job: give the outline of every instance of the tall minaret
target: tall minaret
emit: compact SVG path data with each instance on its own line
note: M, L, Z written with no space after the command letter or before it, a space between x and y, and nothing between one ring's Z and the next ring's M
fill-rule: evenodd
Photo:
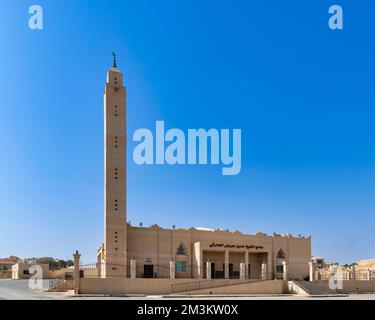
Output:
M126 89L123 85L123 74L117 68L116 57L113 52L114 59L112 68L108 71L104 94L104 147L105 159L104 164L105 168L104 177L105 186L104 197L104 244L102 276L106 277L127 275L127 234L126 211Z

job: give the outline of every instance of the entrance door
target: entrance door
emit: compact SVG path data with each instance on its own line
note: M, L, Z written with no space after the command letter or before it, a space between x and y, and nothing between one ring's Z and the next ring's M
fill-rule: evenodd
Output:
M215 263L211 263L211 277L214 278L215 278Z
M248 271L247 269L248 273L248 279L251 279L251 266L252 265L248 264Z
M229 263L229 278L234 278L234 272L233 263Z
M153 265L144 265L144 278L153 278L154 276L154 270Z

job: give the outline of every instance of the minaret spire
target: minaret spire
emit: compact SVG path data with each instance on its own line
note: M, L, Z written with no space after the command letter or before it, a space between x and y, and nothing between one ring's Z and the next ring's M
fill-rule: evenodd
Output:
M104 163L105 167L104 184L104 244L101 256L101 277L127 277L127 242L126 199L126 89L123 85L123 74L117 68L116 55L113 51L113 67L108 70L104 93L104 152L105 156Z
M116 53L114 52L112 53L113 57L113 67L116 68L117 68L116 57Z

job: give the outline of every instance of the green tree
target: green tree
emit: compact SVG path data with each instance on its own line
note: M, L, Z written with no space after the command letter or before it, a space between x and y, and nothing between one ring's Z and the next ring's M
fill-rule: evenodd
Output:
M70 267L74 265L74 262L73 261L69 259L70 260L66 260L67 266L68 267Z

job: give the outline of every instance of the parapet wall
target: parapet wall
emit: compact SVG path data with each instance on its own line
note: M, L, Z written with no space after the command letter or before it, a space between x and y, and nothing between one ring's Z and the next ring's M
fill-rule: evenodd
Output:
M79 294L106 294L110 295L123 294L138 294L153 295L172 294L172 285L175 284L192 283L192 279L150 279L110 278L81 278ZM192 292L188 292L188 294L209 294L210 292L213 294L280 294L285 293L286 289L285 281L279 280L272 280L268 281L259 281L251 283L239 284L228 285L224 287L218 287L209 289L199 290ZM185 292L180 292L178 293L182 294Z
M80 287L79 294L109 294L107 295L115 294L148 294L152 295L163 294L172 294L172 284L192 282L192 279L177 279L159 278L151 279L139 278L135 279L127 278L80 278Z
M337 289L338 294L339 293L375 293L375 280L342 280L342 289Z

